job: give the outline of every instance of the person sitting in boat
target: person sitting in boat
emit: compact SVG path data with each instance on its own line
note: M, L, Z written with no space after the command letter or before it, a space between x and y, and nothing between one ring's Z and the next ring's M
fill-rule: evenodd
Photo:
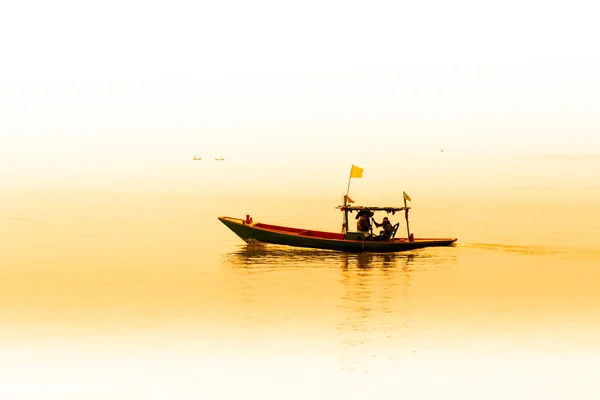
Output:
M362 232L369 234L370 234L372 228L370 223L370 219L374 214L374 213L368 210L362 210L358 213L357 218L358 218L357 225L357 231Z
M379 239L383 239L388 240L390 239L395 229L395 228L391 223L388 218L389 217L384 217L382 223L378 223L373 218L373 223L374 223L376 227L383 227L383 229L378 237Z

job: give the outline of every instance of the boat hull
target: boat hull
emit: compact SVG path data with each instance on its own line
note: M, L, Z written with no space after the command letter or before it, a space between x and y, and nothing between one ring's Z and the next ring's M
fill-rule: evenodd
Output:
M345 240L342 234L314 231L292 228L256 223L246 223L245 220L223 216L218 219L244 241L249 242L255 241L265 243L310 248L333 250L356 253L369 252L398 252L434 246L448 246L456 242L457 238L425 239L416 238L412 241L405 239L381 240Z

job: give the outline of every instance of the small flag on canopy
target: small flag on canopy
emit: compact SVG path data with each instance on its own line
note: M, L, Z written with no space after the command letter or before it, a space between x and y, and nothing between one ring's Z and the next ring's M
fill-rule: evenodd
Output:
M412 201L411 200L411 199L409 195L405 192L403 192L403 196L404 200Z
M353 178L362 178L363 170L365 169L355 166L356 165L352 165L350 177Z

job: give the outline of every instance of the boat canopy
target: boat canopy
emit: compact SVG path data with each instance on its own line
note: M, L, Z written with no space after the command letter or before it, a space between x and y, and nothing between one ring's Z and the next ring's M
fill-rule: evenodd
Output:
M393 213L410 209L412 207L379 207L355 206L348 205L344 206L339 206L335 207L342 210L342 211L346 210L350 212L357 211L367 211L365 210L374 211L385 211L388 213Z

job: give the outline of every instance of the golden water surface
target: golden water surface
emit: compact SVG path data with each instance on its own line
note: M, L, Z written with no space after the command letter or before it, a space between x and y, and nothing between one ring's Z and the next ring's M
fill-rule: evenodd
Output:
M205 398L392 399L403 398L534 399L596 399L600 394L597 372L600 366L600 203L592 199L565 200L453 198L423 200L413 205L410 230L418 237L459 237L458 245L393 254L353 254L272 246L247 246L216 219L220 215L243 217L249 212L255 221L333 231L340 230L341 218L335 196L231 196L88 191L47 191L2 193L0 213L0 398L114 399Z

